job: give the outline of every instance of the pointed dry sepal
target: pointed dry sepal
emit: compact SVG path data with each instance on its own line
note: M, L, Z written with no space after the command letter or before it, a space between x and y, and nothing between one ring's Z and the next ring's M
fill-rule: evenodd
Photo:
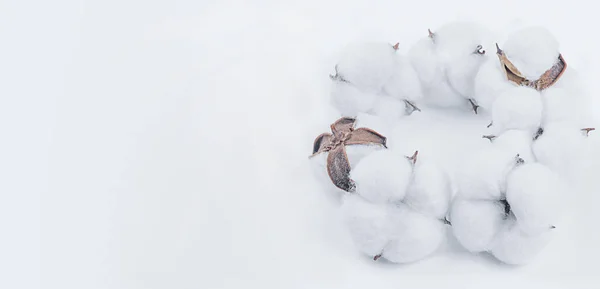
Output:
M399 42L397 43L396 44L392 46L394 50L398 50L399 48Z
M589 134L590 132L595 130L595 128L584 128L580 130L585 133L585 136L589 136Z
M478 112L478 110L480 106L477 103L474 99L469 99L469 103L470 103L472 108L476 115Z
M328 133L323 133L316 138L313 145L313 155L321 151L324 151L325 147L328 146L331 140L332 136L332 134Z
M332 132L336 137L340 137L342 133L351 131L354 127L356 120L355 118L347 117L343 117L334 122L330 127Z
M380 258L382 257L382 253L375 255L373 258L374 261L376 261Z
M487 125L487 128L491 128L489 127L493 126L493 121L491 122Z
M355 188L355 184L350 178L350 173L351 169L344 145L340 145L330 150L327 159L327 171L330 178L335 186L345 191L349 192L353 192Z
M413 165L416 164L418 155L418 150L414 152L412 156L408 157L407 155L406 157Z
M503 54L503 50L501 49L500 48L498 44L499 43L495 43L497 50L497 55L501 55Z
M381 145L387 149L387 138L373 130L366 128L357 128L359 129L354 129L345 142L346 145Z
M483 135L482 138L486 138L487 139L491 142L498 136L492 135Z
M403 100L405 104L405 113L406 111L407 115L411 115L414 111L418 111L421 112L421 109L417 107L414 103L408 100Z

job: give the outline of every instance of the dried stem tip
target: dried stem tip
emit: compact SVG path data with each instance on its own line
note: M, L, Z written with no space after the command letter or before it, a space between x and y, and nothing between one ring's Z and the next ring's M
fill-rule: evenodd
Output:
M589 136L589 132L592 131L596 130L594 129L596 128L582 128L584 129L580 129L584 132L585 132L586 136Z
M377 254L379 255L375 255L373 258L374 261L376 261L383 255L381 254Z
M394 50L398 50L399 48L399 43L396 43L396 44L392 46Z
M486 138L487 139L491 142L497 137L494 135L483 135L482 138Z
M413 155L410 157L406 156L407 159L413 164L415 164L417 160L418 152L418 151L419 150L415 151Z

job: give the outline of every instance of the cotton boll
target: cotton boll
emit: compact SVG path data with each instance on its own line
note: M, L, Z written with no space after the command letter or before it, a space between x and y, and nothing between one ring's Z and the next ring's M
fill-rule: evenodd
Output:
M395 121L401 118L407 114L407 108L405 102L401 100L388 96L380 96L376 102L371 112L376 115L384 119L389 122Z
M532 148L536 158L540 163L545 165L555 171L567 174L580 164L583 157L583 152L585 137L580 128L568 122L558 122L548 124L544 126L543 134L534 142Z
M374 204L367 201L355 194L346 196L341 208L341 212L344 224L348 231L356 247L362 252L370 256L374 256L380 254L389 241L394 229L390 221L391 219L390 209L388 204Z
M392 262L399 263L408 263L417 261L427 257L436 251L445 240L446 236L445 231L445 225L439 220L425 216L405 207L400 207L400 210L395 211L394 221L395 221L394 233L382 253L382 257Z
M535 89L524 87L514 87L503 92L494 102L492 108L492 116L493 128L497 134L501 133L506 130L513 129L519 129L534 133L538 130L541 125L543 106L540 94Z
M559 44L556 38L546 28L540 27L529 27L517 31L510 35L502 46L502 48L507 57L519 70L526 78L533 80L538 79L542 74L556 63L559 55Z
M423 96L423 94L419 77L415 69L411 64L408 59L397 55L394 70L394 72L391 77L384 86L385 93L390 96L400 100L409 100L414 102L420 100Z
M560 121L569 121L573 120L578 116L574 109L573 104L573 100L574 96L569 94L569 93L566 89L560 88L550 87L543 92L543 101L544 109L543 113L544 117L543 120L544 124Z
M551 231L550 229L540 234L529 234L522 230L518 223L513 219L506 222L502 230L495 241L494 246L491 252L497 259L505 263L515 265L522 265L531 262L545 247L549 242L551 238Z
M462 96L467 99L473 98L475 94L474 90L475 82L475 78L481 66L485 61L487 59L483 56L478 54L466 54L453 60L447 65L446 74L450 85Z
M508 81L502 72L499 61L496 59L489 59L483 64L482 64L475 77L474 84L474 93L473 97L479 106L487 110L491 110L493 103L498 96L508 89L515 87L515 85Z
M439 70L435 76L432 84L428 86L423 89L424 95L422 102L428 105L433 107L448 108L465 107L468 103L462 95L458 94L458 92L450 86L444 71Z
M494 239L501 230L506 217L504 205L498 201L486 200L474 200L456 199L452 204L450 212L450 220L452 224L452 231L454 236L464 248L471 252L481 252L490 250Z
M360 90L352 84L341 81L332 81L331 100L333 106L340 112L342 116L355 117L361 112L366 112L372 109L375 102L378 96L374 93L365 92Z
M504 150L509 151L513 155L519 154L519 155L526 163L535 161L535 157L531 148L533 140L533 136L530 132L521 130L508 130L493 139L493 145Z
M547 230L557 223L561 209L561 199L566 197L565 191L566 187L562 180L561 176L555 173L542 164L536 163L522 165L513 170L507 179L507 185L506 198L522 230L531 233L539 233Z
M355 43L347 45L343 51L336 67L337 74L344 79L363 91L376 92L380 91L384 85L392 75L394 68L396 53L395 49L389 43L369 42Z
M423 86L427 87L432 84L439 70L438 64L439 65L434 44L430 38L424 37L415 43L410 49L407 55Z
M405 197L407 188L412 178L412 166L408 159L403 155L388 149L374 152L359 162L355 168L351 170L350 176L355 181L357 193L369 201L378 203L400 201Z
M476 152L468 156L461 170L457 173L458 196L462 198L485 200L499 200L505 190L505 185L507 174L517 165L516 156L509 151L494 147L490 147Z
M436 219L443 219L447 212L451 197L451 188L448 175L435 163L428 160L419 159L416 163L414 169L413 178L403 202L411 208L418 212Z

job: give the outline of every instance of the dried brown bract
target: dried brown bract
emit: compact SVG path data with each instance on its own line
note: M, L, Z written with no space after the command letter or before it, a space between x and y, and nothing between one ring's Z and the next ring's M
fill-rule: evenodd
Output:
M514 65L508 58L502 49L501 50L496 42L497 55L501 63L502 68L508 80L518 85L523 86L531 87L539 91L541 91L553 85L563 74L567 67L567 65L561 53L554 65L545 72L536 80L527 79Z
M379 145L387 148L386 144L387 138L368 128L354 128L356 119L347 117L342 117L335 122L330 126L332 133L324 133L318 136L314 141L312 157L318 154L328 152L327 161L327 171L330 178L335 186L345 191L350 192L354 191L355 187L354 183L350 178L350 171L351 169L345 147L348 145Z

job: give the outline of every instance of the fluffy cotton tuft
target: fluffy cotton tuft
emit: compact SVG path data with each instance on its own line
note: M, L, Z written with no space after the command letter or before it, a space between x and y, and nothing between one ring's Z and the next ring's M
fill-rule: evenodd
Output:
M408 114L407 109L406 103L402 100L388 96L380 96L375 103L371 112L375 115L380 117L385 120L389 122L397 121L399 119Z
M386 204L375 204L367 201L355 194L351 194L346 196L342 205L341 211L344 223L356 247L362 252L370 256L374 256L381 253L383 249L391 239L393 233L396 229L393 223L393 216L390 205Z
M476 152L469 156L462 169L457 175L458 197L481 200L496 200L500 199L502 194L505 190L506 180L507 174L516 166L516 156L511 152L494 147L490 147Z
M571 93L568 89L555 87L550 87L544 91L542 95L544 109L543 116L544 114L543 122L544 124L567 121L572 122L577 122L583 117L581 117L579 108L580 104L578 100L578 95Z
M383 86L390 78L394 70L396 53L395 49L389 43L371 42L362 42L347 45L343 51L336 67L337 74L358 88L364 91L375 92L379 92Z
M543 133L533 144L533 151L538 161L547 166L556 172L567 173L581 163L583 156L584 158L585 137L580 128L569 122L558 122L545 125Z
M565 197L566 186L563 182L561 177L543 165L538 163L532 163L519 166L508 175L507 184L506 199L510 203L512 212L513 212L522 230L531 233L539 233L547 230L556 224L560 216L561 206L561 200Z
M431 85L440 71L434 44L431 39L424 37L415 43L409 50L407 55L423 86L427 87Z
M498 134L506 130L513 129L518 129L527 131L533 133L537 131L541 125L543 106L541 96L537 91L531 88L523 87L514 87L501 93L492 105L492 119L494 131Z
M350 176L356 182L356 192L370 202L380 203L400 201L405 197L408 186L412 178L412 165L403 155L388 149L375 152L364 158L355 168L351 170Z
M417 72L406 57L397 55L395 59L394 68L394 72L383 88L386 94L398 100L409 100L415 102L420 100L423 96L421 85Z
M474 200L456 199L452 204L450 212L450 220L452 224L452 230L453 234L460 244L466 249L471 252L481 252L490 250L495 238L502 228L506 216L505 211L505 207L500 201L486 200Z
M525 77L532 80L538 79L542 74L556 63L559 55L559 43L552 33L545 28L541 27L528 27L515 32L508 37L506 42L501 47L509 60L514 64Z
M355 117L361 112L366 112L372 109L377 99L377 95L375 93L362 91L353 85L349 83L341 81L333 81L331 91L331 101L333 106L340 112L342 116Z
M505 263L515 265L521 265L531 262L545 247L549 243L552 231L548 229L546 232L539 234L529 234L523 231L517 222L513 219L507 221L495 241L494 246L491 252L497 259Z
M502 73L500 63L497 58L488 58L486 62L480 67L474 81L474 98L479 106L487 110L491 110L493 103L499 95L508 89L515 87L511 82L507 81L506 76Z
M428 160L418 160L415 166L413 179L408 189L404 202L411 208L433 218L442 219L446 216L451 197L451 188L448 175L436 164Z
M509 151L513 155L519 154L520 157L526 162L530 162L535 161L535 158L531 148L533 140L533 136L530 132L521 130L508 130L493 139L493 145L504 150Z
M390 241L383 251L382 257L392 262L399 263L405 263L414 262L424 258L435 252L445 240L445 225L439 220L425 216L400 205L399 210L395 211L395 225L397 229L394 233Z

